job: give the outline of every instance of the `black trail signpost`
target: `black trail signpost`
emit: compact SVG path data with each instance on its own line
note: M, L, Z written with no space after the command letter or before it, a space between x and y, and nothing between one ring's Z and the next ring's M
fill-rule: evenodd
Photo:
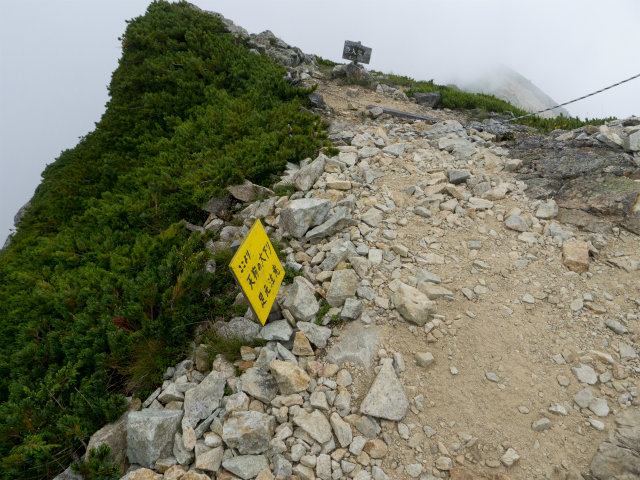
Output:
M363 46L360 42L355 42L346 40L344 45L343 54L342 58L344 59L353 61L354 63L361 62L359 63L369 64L372 51L370 47Z

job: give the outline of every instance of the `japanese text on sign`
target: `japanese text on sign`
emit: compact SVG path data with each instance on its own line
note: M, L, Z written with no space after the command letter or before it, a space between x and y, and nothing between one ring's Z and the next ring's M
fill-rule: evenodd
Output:
M359 42L355 42L346 40L344 45L343 54L342 58L356 62L368 64L370 61L372 50L370 47L365 47Z
M242 289L254 312L264 326L284 276L284 270L266 233L260 221L256 220L249 233L235 254L230 263L230 267L237 281Z

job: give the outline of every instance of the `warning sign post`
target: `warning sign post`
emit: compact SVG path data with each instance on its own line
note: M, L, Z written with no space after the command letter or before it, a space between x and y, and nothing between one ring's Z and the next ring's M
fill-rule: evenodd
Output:
M245 239L234 255L230 263L230 268L256 316L264 327L284 276L284 270L268 237L260 221L256 220Z

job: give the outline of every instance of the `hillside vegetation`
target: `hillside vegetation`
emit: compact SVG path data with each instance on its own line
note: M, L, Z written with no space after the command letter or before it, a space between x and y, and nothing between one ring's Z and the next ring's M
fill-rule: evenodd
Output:
M68 466L74 453L81 454L90 435L107 422L115 420L124 408L124 387L143 389L160 380L162 370L183 356L196 324L233 314L230 306L236 292L223 257L218 258L218 274L206 274L204 267L210 255L204 247L207 236L186 231L182 219L201 225L207 215L200 206L227 185L247 179L267 186L288 161L294 162L316 153L323 141L320 120L305 111L306 92L288 85L283 78L285 69L263 56L250 53L244 42L224 32L222 22L183 3L173 4L152 2L145 15L130 21L122 40L123 52L109 87L110 99L96 129L49 165L9 248L0 254L0 477L5 478L51 478Z
M377 72L388 83L409 87L405 93L410 97L417 92L440 92L442 98L441 107L459 110L476 110L482 113L493 112L497 113L510 112L516 118L530 113L492 95L466 92L452 86L439 85L431 81L417 81L409 77L389 74L384 75ZM544 118L537 116L532 116L519 120L515 123L531 126L546 134L556 129L572 130L588 124L595 125L601 125L608 121L613 120L613 117L601 119L588 119L582 120L577 117L566 116L562 114L554 118Z

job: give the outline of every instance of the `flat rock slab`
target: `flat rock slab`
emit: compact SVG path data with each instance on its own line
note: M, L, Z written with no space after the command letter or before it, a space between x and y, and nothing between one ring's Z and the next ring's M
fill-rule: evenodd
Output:
M349 323L341 332L339 338L329 349L327 355L327 360L333 364L341 365L347 362L351 362L363 368L368 372L371 370L375 354L379 342L378 331L373 325L365 329L360 322Z
M293 419L294 424L300 427L316 441L322 445L332 439L332 429L330 424L326 417L316 409L311 413L301 410Z
M408 400L401 384L390 361L385 361L382 366L369 391L361 404L360 411L363 414L394 421L399 421L403 419L409 406Z
M257 476L261 470L270 468L267 458L263 455L238 455L240 456L232 457L222 461L222 465L225 469L244 480L248 480Z

